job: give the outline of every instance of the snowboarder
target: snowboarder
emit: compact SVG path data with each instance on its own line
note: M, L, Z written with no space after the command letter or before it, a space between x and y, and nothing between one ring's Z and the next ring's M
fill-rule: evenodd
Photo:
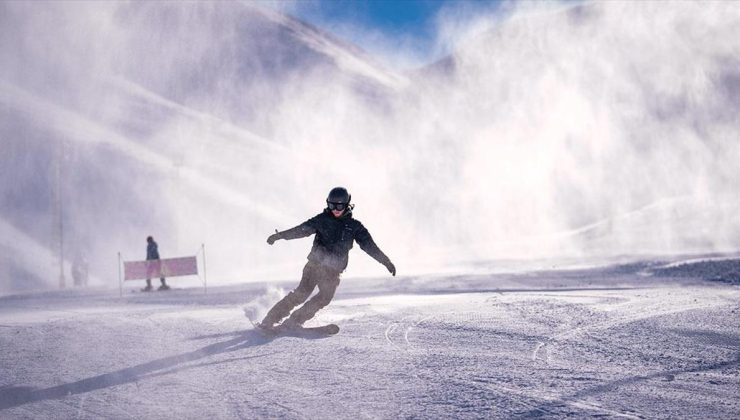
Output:
M348 265L348 254L355 241L360 245L361 249L386 267L394 277L397 270L389 258L376 245L367 229L357 220L352 217L353 204L350 204L351 196L344 187L336 187L330 191L326 202L327 206L322 213L291 229L273 234L268 237L267 243L271 245L279 239L289 240L306 237L315 234L313 244L298 287L273 306L258 326L263 329L271 329L285 317L291 315L281 325L287 328L299 328L322 308L330 303L340 282L340 275ZM317 286L319 291L312 299L305 301ZM300 308L291 313L294 308L303 303Z
M156 273L161 275L160 271L160 267L158 263L160 257L158 251L158 244L154 241L152 236L147 236L147 252L146 261L157 261L157 263L150 263L148 270L149 273ZM167 285L164 277L160 277L161 284L157 290L168 290L171 288ZM143 291L152 291L151 279L147 277L146 282L146 286Z

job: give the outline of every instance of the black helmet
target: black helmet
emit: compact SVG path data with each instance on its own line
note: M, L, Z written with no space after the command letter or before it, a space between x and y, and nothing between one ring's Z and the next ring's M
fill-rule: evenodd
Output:
M332 210L336 209L339 210L343 210L348 207L351 199L351 196L345 188L341 187L335 187L330 191L326 200L328 208Z

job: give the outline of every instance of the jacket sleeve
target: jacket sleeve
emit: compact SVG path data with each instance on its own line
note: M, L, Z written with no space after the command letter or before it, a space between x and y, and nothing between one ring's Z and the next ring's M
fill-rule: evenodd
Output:
M374 241L368 230L361 224L359 224L359 229L356 230L355 239L361 249L381 264L387 267L391 262L390 258L385 254L380 249Z
M278 237L281 239L289 240L294 239L306 237L316 233L316 218L314 217L299 225L290 229L277 233Z

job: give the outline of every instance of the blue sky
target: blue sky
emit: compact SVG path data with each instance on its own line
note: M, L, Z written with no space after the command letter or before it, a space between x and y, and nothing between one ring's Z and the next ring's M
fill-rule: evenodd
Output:
M272 6L278 8L284 12L329 32L341 39L354 43L390 66L404 68L419 66L433 61L446 53L449 48L444 42L440 42L440 21L449 21L448 17L453 16L457 23L496 13L501 4L501 0L296 0L270 2Z

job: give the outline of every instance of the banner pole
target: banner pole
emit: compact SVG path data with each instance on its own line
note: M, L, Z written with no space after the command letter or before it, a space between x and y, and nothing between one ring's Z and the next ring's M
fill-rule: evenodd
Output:
M203 262L204 282L204 291L206 295L207 293L207 278L206 265L206 261L205 246L203 242L202 246L203 256Z
M121 254L122 253L118 252L118 264L119 284L119 297L122 297L122 286L121 267Z

